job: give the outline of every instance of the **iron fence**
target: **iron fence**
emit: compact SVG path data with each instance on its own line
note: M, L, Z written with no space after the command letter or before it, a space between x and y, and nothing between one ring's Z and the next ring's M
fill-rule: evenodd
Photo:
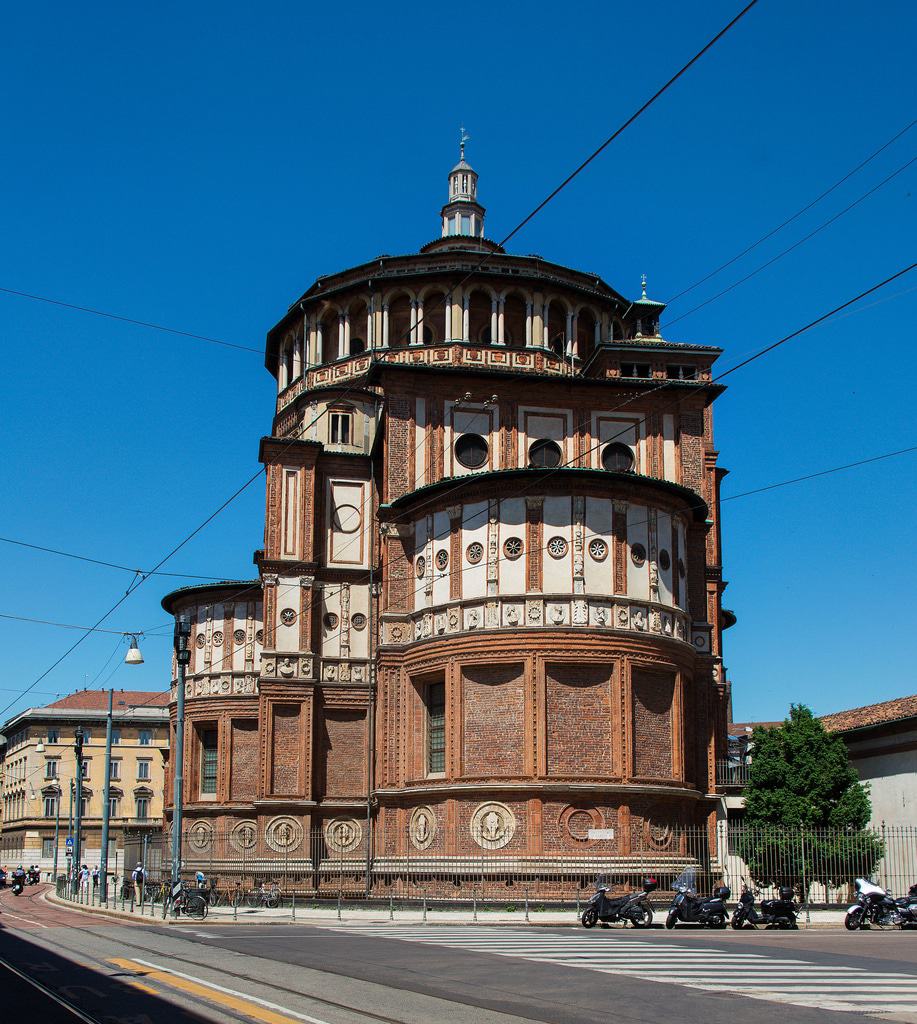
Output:
M545 905L580 903L600 881L618 893L639 887L644 877L652 874L660 884L653 901L664 902L682 871L693 867L699 889L707 890L725 880L737 897L743 881L757 888L763 898L775 893L779 886L788 885L811 907L840 905L851 901L857 876L869 877L899 896L917 881L917 827L897 825L865 830L754 826L721 822L713 826L664 826L641 823L625 830L603 830L601 837L568 842L566 851L540 852L548 837L518 830L506 846L486 849L486 837L470 834L446 836L422 849L407 835L398 847L370 856L366 836L361 829L303 831L291 818L285 831L270 827L262 833L249 824L223 833L195 825L182 835L182 873L189 880L199 870L216 885L221 902L242 901L263 885L277 885L281 902L378 901L406 904L514 907L534 900ZM167 878L170 870L169 835L147 835L147 841L128 846L125 868L142 861L150 883Z

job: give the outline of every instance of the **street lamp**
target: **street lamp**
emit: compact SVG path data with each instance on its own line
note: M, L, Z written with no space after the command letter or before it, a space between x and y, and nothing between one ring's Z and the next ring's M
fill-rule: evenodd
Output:
M144 660L138 644L137 635L130 634L131 638L129 649L125 658L125 663L131 665L136 665L143 664Z
M180 880L182 828L183 793L184 719L185 685L186 669L191 659L191 652L188 646L191 630L190 616L186 613L180 613L176 620L174 640L177 668L177 686L175 746L173 766L174 789L173 794L172 837L172 862L171 881L173 886Z
M81 864L81 832L83 780L83 754L84 734L80 725L76 727L74 749L76 760L74 823L73 864L75 871L72 883L72 891L76 893L79 882L79 876Z

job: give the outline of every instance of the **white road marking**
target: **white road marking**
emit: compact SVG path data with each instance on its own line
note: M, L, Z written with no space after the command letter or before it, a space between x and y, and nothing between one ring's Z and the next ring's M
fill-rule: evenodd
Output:
M765 954L718 947L686 946L633 938L588 938L582 935L533 936L530 932L517 932L504 928L448 928L369 925L320 925L328 930L421 943L604 973L621 975L762 1000L854 1012L917 1012L917 975L876 972L864 968L819 964L793 957L770 957Z

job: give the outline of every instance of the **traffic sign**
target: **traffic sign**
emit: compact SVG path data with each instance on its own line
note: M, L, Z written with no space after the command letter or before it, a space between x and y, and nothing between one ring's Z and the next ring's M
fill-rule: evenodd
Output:
M74 838L71 836L67 836L65 842L66 847L68 850L72 850L74 843Z

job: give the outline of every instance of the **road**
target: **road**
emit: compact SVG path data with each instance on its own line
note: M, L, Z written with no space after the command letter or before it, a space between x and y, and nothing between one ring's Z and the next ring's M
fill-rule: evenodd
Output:
M227 1021L260 1021L269 1024L423 1024L442 1021L458 1024L589 1024L610 1020L634 1024L678 1020L680 1024L772 1024L776 1012L784 1024L850 1024L851 1012L917 1024L917 933L769 932L649 931L567 928L366 924L184 925L113 921L50 905L33 889L18 899L0 894L0 977L3 981L5 1020L21 1022L25 1013L53 1024L82 1020L90 1024L220 1024Z

